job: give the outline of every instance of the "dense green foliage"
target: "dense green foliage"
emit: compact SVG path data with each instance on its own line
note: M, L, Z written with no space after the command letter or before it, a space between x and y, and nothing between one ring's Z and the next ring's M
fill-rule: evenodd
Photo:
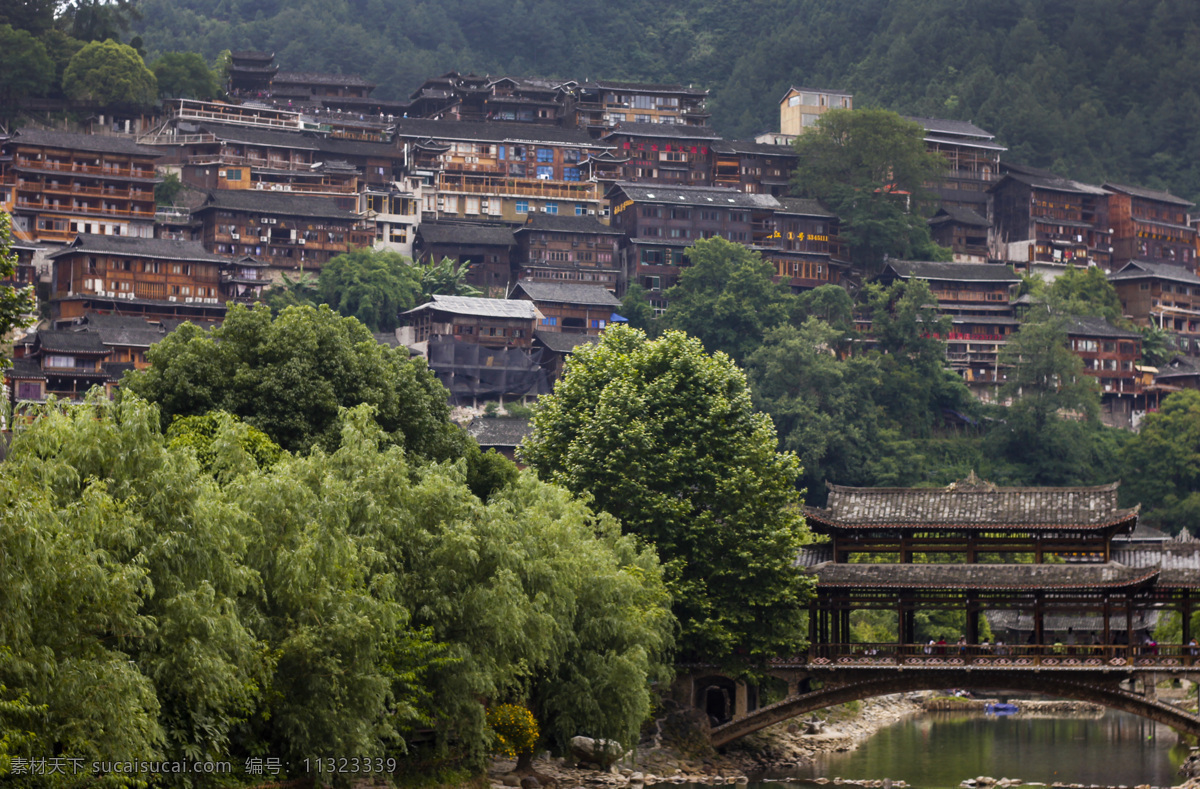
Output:
M63 78L63 89L68 97L76 100L90 102L107 107L115 107L128 110L149 107L157 100L158 88L155 76L145 65L135 48L111 40L94 41L86 45L73 56L67 66Z
M0 25L0 72L4 77L0 82L0 124L12 117L23 100L32 96L44 95L54 83L54 66L44 44L28 32L5 25Z
M5 337L13 330L25 324L24 316L31 313L33 306L31 289L17 289L9 285L0 285L0 337ZM0 282L12 279L16 265L16 256L11 251L11 218L6 212L0 212ZM0 369L8 366L8 359L0 354Z
M644 0L587 0L514 5L496 0L407 0L386 4L357 0L305 0L297 4L263 0L142 0L135 28L152 52L192 49L210 59L226 48L274 51L283 68L361 73L379 85L377 96L404 98L426 78L449 71L552 77L680 82L710 89L714 125L724 134L743 137L778 127L778 102L792 84L853 91L856 107L881 107L909 115L968 120L996 134L1014 161L1053 169L1092 183L1107 179L1167 188L1188 199L1200 199L1200 140L1190 130L1200 110L1200 23L1190 0L998 0L981 4L942 0L755 0L736 9L708 0L688 0L665 10ZM511 42L533 40L536 46L514 47Z
M910 260L950 260L950 251L933 244L926 220L934 204L925 185L947 169L944 158L926 151L922 127L886 110L835 110L822 114L816 125L794 142L800 159L792 176L792 193L817 199L840 218L839 235L848 246L852 262L867 276L878 274L887 256Z
M769 419L753 409L745 376L725 354L708 355L699 341L674 330L651 342L638 330L619 326L608 329L599 344L576 350L553 394L540 400L534 419L534 431L521 448L522 457L543 477L574 492L590 494L597 507L620 518L624 529L656 547L665 565L674 608L681 627L681 651L685 658L734 663L793 653L803 644L800 615L812 581L791 564L796 551L806 537L795 482L800 470L794 454L776 452L776 433Z
M421 293L421 270L413 267L408 259L396 252L359 249L336 256L322 267L318 281L317 298L342 315L356 317L374 331L393 331L398 325L400 312L416 306Z
M650 681L661 679L674 628L657 558L566 492L525 475L485 504L466 489L462 465L418 465L380 430L366 405L345 413L337 447L260 463L246 447L256 434L226 415L187 433L212 438L207 448L161 435L156 408L128 393L116 404L97 395L82 406L52 409L16 436L0 475L0 583L6 594L0 617L0 755L80 757L86 759L242 759L267 753L291 760L294 775L306 757L409 756L413 731L433 729L447 754L475 765L491 745L483 704L512 701L532 708L550 745L582 731L630 743L650 708Z
M151 64L151 69L156 78L159 92L162 97L199 99L206 100L215 98L221 89L214 71L210 70L202 57L194 52L167 52Z
M1175 533L1185 526L1194 534L1200 533L1200 392L1188 390L1169 395L1157 413L1147 414L1137 437L1125 447L1124 462L1127 469L1126 484L1121 494L1130 502L1140 502L1146 512L1142 519L1149 524Z
M173 418L223 410L259 429L286 450L305 450L318 443L334 444L340 434L340 409L361 404L371 405L377 422L392 440L417 456L442 459L461 454L461 431L449 423L445 391L421 359L411 360L406 350L384 347L357 319L340 317L327 307L290 307L273 320L265 304L250 308L234 305L221 326L207 333L187 323L149 350L149 370L130 372L122 387L159 405L165 425Z

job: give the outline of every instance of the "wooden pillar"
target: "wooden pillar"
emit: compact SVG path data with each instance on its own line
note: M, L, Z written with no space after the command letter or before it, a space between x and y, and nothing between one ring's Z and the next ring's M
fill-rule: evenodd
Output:
M910 542L908 538L902 536L900 544L900 563L905 564L911 564L913 559Z
M834 605L831 602L830 619L830 639L829 643L834 644L841 644L840 621L840 611L832 606Z
M1190 620L1191 614L1191 606L1189 592L1185 589L1183 592L1183 598L1181 606L1181 622L1182 626L1181 645L1187 645L1190 641L1192 636Z
M1104 598L1104 604L1103 617L1104 621L1103 632L1103 643L1106 647L1112 644L1110 623L1111 613L1111 601L1107 593Z
M974 645L979 644L979 611L978 604L972 596L969 596L967 602L966 640L969 644Z
M1040 534L1035 537L1036 542L1035 547L1035 564L1042 564L1044 559L1043 554L1043 548Z
M818 611L815 599L810 604L808 618L808 635L810 646L810 657L814 655L814 648L818 642Z
M1132 649L1135 643L1133 635L1132 620L1132 600L1127 593L1125 600L1126 624L1127 644L1131 649L1129 654L1136 654Z
M1041 594L1036 594L1034 610L1034 643L1037 645L1044 645L1043 599ZM1039 544L1039 555L1040 553L1040 542Z
M977 547L975 539L973 536L969 536L967 541L966 560L967 564L977 564Z
M842 620L841 633L842 639L842 643L850 643L851 639L850 616L850 611L848 607L841 612Z

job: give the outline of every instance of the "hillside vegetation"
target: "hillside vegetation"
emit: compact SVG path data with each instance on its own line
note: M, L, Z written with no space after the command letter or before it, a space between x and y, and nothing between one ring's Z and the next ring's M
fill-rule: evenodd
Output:
M791 84L843 88L855 92L857 107L877 106L909 114L969 120L997 134L1015 161L1053 169L1091 183L1109 179L1165 188L1191 199L1200 199L1200 138L1193 123L1200 114L1200 18L1189 0L817 0L744 0L733 5L707 0L686 0L668 5L647 0L310 0L143 0L135 27L149 51L198 50L210 60L222 49L271 49L284 69L360 73L378 83L377 96L392 98L407 95L427 77L447 71L691 83L711 89L712 124L725 135L740 136L778 127L777 101Z

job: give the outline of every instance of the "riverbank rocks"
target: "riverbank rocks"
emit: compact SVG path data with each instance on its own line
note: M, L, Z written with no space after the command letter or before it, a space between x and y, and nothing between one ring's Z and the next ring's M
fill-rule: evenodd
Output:
M596 739L584 736L571 737L569 744L571 754L582 763L597 765L604 769L608 769L624 755L624 750L616 741L604 739Z

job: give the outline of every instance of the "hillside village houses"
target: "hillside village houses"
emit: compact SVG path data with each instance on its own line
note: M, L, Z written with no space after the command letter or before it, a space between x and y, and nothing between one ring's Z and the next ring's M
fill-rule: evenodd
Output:
M840 243L838 218L817 202L788 196L796 155L791 143L830 109L853 109L853 96L841 90L792 87L778 100L780 125L749 140L726 140L710 126L706 91L694 86L448 73L430 78L403 101L375 99L374 86L357 76L281 71L271 53L245 51L233 52L225 101L165 100L157 116L125 124L89 123L92 134L28 126L0 136L0 209L12 214L19 283L40 280L54 331L93 336L63 340L32 334L17 344L20 363L7 377L14 400L79 395L116 364L135 364L145 349L113 345L116 337L147 339L182 321L219 322L229 302L252 302L283 275L316 274L331 257L359 247L394 250L415 260L452 259L468 268L467 279L489 299L436 300L404 315L398 339L426 357L459 402L534 396L547 391L571 350L619 320L620 297L637 282L660 315L694 241L718 235L759 252L793 293L831 283L853 288L861 284ZM952 250L954 262L887 261L881 280L926 279L955 327L947 340L947 362L982 399L994 398L1005 375L999 354L1019 324L1018 272L1053 278L1070 266L1098 266L1109 274L1131 323L1164 329L1181 355L1160 374L1175 386L1200 386L1200 309L1197 229L1190 202L1161 191L1117 183L1087 184L1006 161L993 134L967 121L910 117L923 127L925 146L947 158L948 171L929 187L941 204L929 223L933 239ZM1109 421L1130 425L1155 389L1154 374L1137 364L1138 335L1110 326L1074 326L1071 344L1102 385ZM157 206L153 190L171 173L186 186L174 205ZM69 356L73 378L42 373Z

